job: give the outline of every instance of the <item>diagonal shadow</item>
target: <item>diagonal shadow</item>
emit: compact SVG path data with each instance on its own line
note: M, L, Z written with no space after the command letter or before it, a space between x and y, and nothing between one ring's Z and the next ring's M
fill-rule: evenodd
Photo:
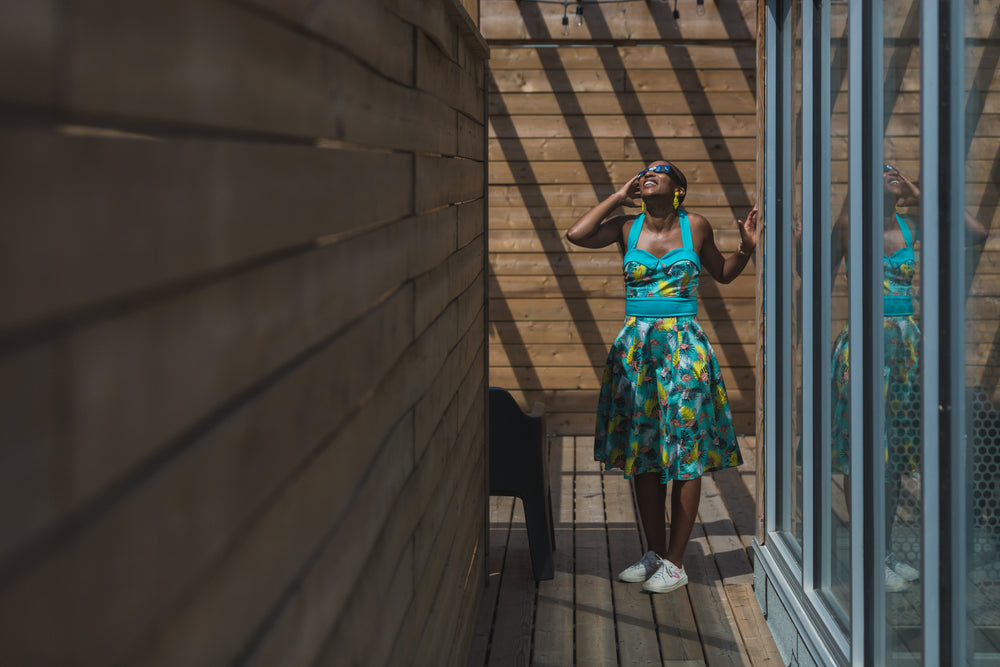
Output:
M902 90L903 79L902 75L909 67L915 51L919 45L919 35L920 3L913 3L908 12L902 30L901 37L885 41L894 47L892 55L886 67L883 87L884 95L884 121L883 130L887 129Z
M751 205L744 186L739 196L730 185L742 183L727 145L722 141L720 150L712 139L722 137L722 130L715 115L698 113L699 109L711 108L698 71L693 68L693 61L674 20L667 18L667 8L651 6L660 36L672 43L664 47L681 83L681 88L708 154L720 155L712 163L731 209L734 213ZM603 198L615 188L604 162L586 160L583 156L599 154L597 144L587 125L586 116L575 93L556 96L563 116L570 127L574 128L572 135L585 170L598 198ZM660 158L656 139L645 115L625 113L627 109L641 108L620 52L615 48L597 48L606 72L619 71L625 72L625 87L616 92L622 112L644 162ZM498 134L507 136L498 142L506 159L523 163L528 167L515 178L518 189L526 203L535 200L544 202L534 173L502 100L497 97L499 113L491 119ZM584 340L599 334L591 311L585 299L573 299L566 290L582 293L578 278L574 275L557 277L572 317ZM552 89L573 91L557 49L539 48L538 54ZM720 2L719 9L731 41L740 44L754 44L753 38L736 6ZM735 330L735 325L721 302L719 288L714 282L703 283L702 290L707 297L715 297L705 309L717 330ZM523 3L520 7L525 26L529 26L530 38L538 42L552 41L537 3ZM585 14L594 41L613 41L612 33L602 12ZM742 347L734 347L730 356L734 367L753 365ZM541 238L542 220L553 218L546 203L541 216L532 216L532 221ZM605 363L599 351L590 352L592 366L598 369ZM748 80L748 88L752 94L757 93ZM547 254L551 265L555 258ZM523 345L523 341L508 342Z
M843 35L831 35L831 47L832 55L831 59L830 94L830 101L831 127L833 119L839 95L843 91L848 92L844 84L848 81L849 70L848 63L849 52L848 48L849 38L847 30L847 23L845 22ZM850 201L848 197L844 197L839 211L835 212L831 211L831 219L834 224L846 215L849 208ZM848 157L846 152L840 154L841 159L846 161ZM831 153L831 162L834 157ZM835 272L839 267L834 267ZM847 115L844 110L842 114ZM839 76L834 75L839 72Z
M991 343L989 356L985 362L982 380L980 384L992 397L1000 384L1000 328L998 328ZM992 220L1000 201L997 194L997 188L986 186L978 209L977 218L982 219ZM966 279L966 294L971 286L971 279L974 274L986 244L971 249L972 257ZM991 169L986 183L991 184L997 183L1000 178L1000 149L994 157Z
M594 184L595 193L600 201L614 191L610 175L603 162L587 160L585 156L599 154L597 143L589 129L583 109L575 95L561 58L556 49L538 48L537 54L553 91L566 90L571 94L556 95L562 116L573 130L572 136L589 181ZM518 137L502 96L498 95L494 101L499 113L492 120L498 135L498 142L507 162L522 162L525 166L524 171L515 175L515 182L526 206L533 201L541 202L542 215L531 215L531 220L540 240L547 229L542 221L554 219L523 145ZM586 298L580 281L572 269L567 273L559 272L555 255L546 252L546 257L553 271L572 319L578 330L581 342L602 339L595 317ZM541 15L541 11L537 3L523 3L519 8L525 25L532 31L530 38L535 41L550 41L551 36ZM606 360L603 353L596 349L588 349L590 363L597 378ZM506 138L500 139L501 128Z
M679 43L664 47L681 83L681 88L708 154L720 155L712 163L732 211L750 207L749 197L736 195L730 184L743 184L724 139L719 149L713 146L713 139L724 138L720 125L714 115L699 114L698 110L711 107L700 78L674 21L665 19L666 8L650 6L662 38ZM616 47L597 48L607 74L620 70L625 73L625 86L616 92L620 107L645 164L661 157L654 133L645 115L627 113L627 109L642 108L620 53ZM603 198L614 189L610 175L603 163L586 161L583 156L598 153L597 143L587 129L586 116L575 94L557 96L561 111L569 126L581 129L572 135L597 198ZM715 298L706 305L706 313L718 331L736 330L735 325L721 301L719 287L713 282L699 284L702 293ZM558 51L554 49L539 49L539 56L553 90L572 90ZM726 6L726 12L720 6L720 13L730 12L726 23L731 43L750 46L754 41L736 6ZM585 15L592 40L605 42L615 40L602 12L593 12ZM520 7L527 26L544 26L538 7L535 3L526 3ZM731 355L733 367L748 367L753 366L742 347L734 346ZM530 35L533 40L544 41L552 37L545 28ZM748 88L753 95L757 92L748 79ZM602 366L604 359L597 359L595 365ZM729 25L735 21L740 27Z
M1000 47L995 46L1000 38L1000 11L994 17L989 36L982 42L983 52L972 83L965 110L966 130L966 156L968 154L979 123L984 116L986 96L980 85L980 81L989 81L1000 64ZM1000 327L993 338L980 385L992 396L1000 384ZM976 219L992 221L1000 204L997 188L986 186L976 211ZM985 245L973 247L966 279L966 296L971 286L971 280L977 270ZM984 181L988 184L996 184L1000 178L1000 149L994 156L989 176Z
M720 147L714 151L719 157L711 161L732 213L737 219L742 209L749 209L750 202L717 118L714 114L699 114L697 110L712 108L699 74L689 50L685 45L677 23L663 6L651 5L650 10L661 38L674 43L663 46L681 85L683 94L707 152L712 155L712 138L721 138ZM717 6L730 42L737 44L753 44L754 40L736 3L719 2ZM706 303L706 313L717 330L736 330L735 324L722 302L720 289L714 281L699 283L699 289L712 300ZM754 367L742 346L734 345L726 348L731 367ZM643 129L648 137L652 134L644 116L629 121L634 131ZM748 89L756 97L756 89L751 83L754 77L749 77ZM743 194L738 196L731 184L740 184ZM631 89L631 82L626 73L626 79Z
M830 106L831 112L835 109L840 92L844 90L844 85L847 80L849 72L848 59L848 45L849 37L847 31L847 24L845 23L844 33L840 35L831 35L831 48L833 53L831 58L830 97ZM835 78L832 74L839 72L840 76Z
M544 243L544 233L552 228L545 225L544 220L555 220L543 193L537 178L502 97L498 94L494 102L498 112L491 120L497 135L497 140L507 162L522 162L525 166L523 172L516 173L514 177L519 193L526 208L537 202L542 211L540 215L530 214L530 219L540 240ZM545 251L545 256L559 286L572 318L577 327L581 342L585 344L588 340L601 340L600 333L594 316L586 299L572 294L583 295L583 287L571 268L568 274L562 272L555 254ZM602 369L606 359L596 350L588 350L591 366ZM518 334L516 343L523 347L525 343ZM508 349L508 343L504 341L504 346Z
M490 267L491 271L488 277L490 293L496 290L497 297L490 297L490 319L494 321L506 321L515 322L514 316L496 278L496 274L491 262ZM509 359L515 359L514 351L525 348L526 344L517 327L513 326L509 332L497 336L505 350ZM529 380L525 383L517 382L523 393L532 387L542 387L541 380L534 366L529 364L526 371Z

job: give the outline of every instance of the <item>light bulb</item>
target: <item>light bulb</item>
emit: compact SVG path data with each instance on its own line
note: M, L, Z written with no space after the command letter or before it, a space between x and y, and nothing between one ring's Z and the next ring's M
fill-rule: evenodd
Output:
M575 22L578 27L583 25L583 4L578 4L576 8L576 20Z
M697 16L704 16L705 12L704 0L697 0L696 11Z

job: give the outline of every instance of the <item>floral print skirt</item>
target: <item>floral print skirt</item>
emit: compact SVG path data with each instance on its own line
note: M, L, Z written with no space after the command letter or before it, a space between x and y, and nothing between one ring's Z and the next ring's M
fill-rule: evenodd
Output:
M886 476L916 471L919 463L920 449L921 410L919 353L920 337L919 327L912 316L884 317L884 353L883 386L885 402L885 448ZM846 326L835 340L832 365L833 425L832 448L834 471L850 474L850 424L849 403L850 395L849 334Z
M731 412L719 365L709 341L694 317L658 318L629 317L610 350L603 376L598 406L595 443L595 460L603 462L607 469L622 469L626 477L649 472L661 472L661 481L694 479L710 471L741 465L742 459L732 423Z

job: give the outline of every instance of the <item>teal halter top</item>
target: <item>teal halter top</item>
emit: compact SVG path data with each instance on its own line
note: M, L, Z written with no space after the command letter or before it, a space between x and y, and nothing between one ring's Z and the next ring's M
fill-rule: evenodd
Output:
M895 216L903 237L905 245L890 255L884 256L885 271L888 280L892 281L902 265L909 263L915 264L915 256L912 236L909 228L902 216L896 212ZM893 295L887 294L883 296L884 317L903 317L913 315L913 304L911 295Z
M681 261L689 261L700 271L700 259L693 247L688 216L684 210L679 210L682 238L682 247L674 249L661 257L657 257L648 251L636 248L645 217L645 212L637 217L633 223L628 239L623 262L623 268L632 261L643 265L651 272L665 272L672 265ZM666 318L667 317L689 317L697 314L697 299L692 297L668 296L626 296L626 316Z
M903 282L900 277L902 273L901 269L906 263L915 264L915 255L912 234L904 219L900 214L896 212L895 216L903 237L905 245L890 255L883 255L883 279L888 288L890 284L898 288L904 287ZM914 311L912 297L908 294L883 294L883 317L904 317L913 315ZM849 263L845 262L849 274Z

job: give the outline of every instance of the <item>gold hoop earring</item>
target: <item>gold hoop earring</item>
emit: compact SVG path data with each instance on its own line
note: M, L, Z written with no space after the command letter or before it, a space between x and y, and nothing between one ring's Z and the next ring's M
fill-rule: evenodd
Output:
M679 192L675 191L673 203L674 208L677 209L679 208L680 200L679 196Z

